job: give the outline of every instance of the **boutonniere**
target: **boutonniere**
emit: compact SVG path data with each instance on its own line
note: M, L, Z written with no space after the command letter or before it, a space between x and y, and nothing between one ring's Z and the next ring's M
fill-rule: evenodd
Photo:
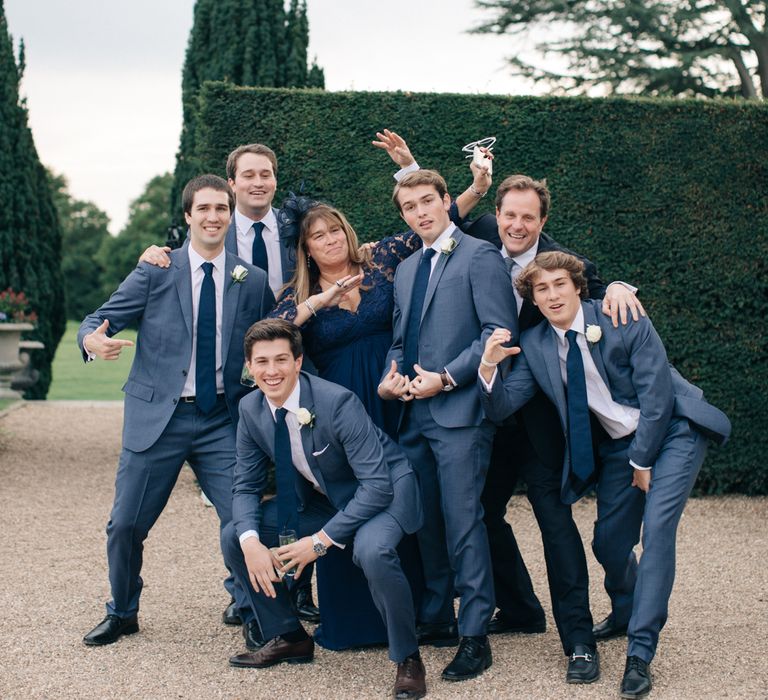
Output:
M248 275L248 270L244 266L240 265L236 265L231 274L232 279L234 283L242 283Z
M457 242L454 238L450 237L443 241L441 245L441 253L447 257L451 254L457 245Z
M585 333L586 339L590 344L594 344L600 341L602 335L602 331L599 325L587 325Z
M309 426L311 429L314 425L316 416L307 409L302 407L298 410L296 414L298 422L300 426Z

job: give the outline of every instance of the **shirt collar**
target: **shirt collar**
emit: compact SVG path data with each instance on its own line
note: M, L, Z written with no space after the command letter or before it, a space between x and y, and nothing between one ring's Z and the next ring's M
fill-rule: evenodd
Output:
M300 407L300 377L299 377L293 390L284 403L282 407L291 413L296 414ZM276 411L278 407L276 406L265 396L268 405L274 419Z
M256 221L249 218L239 211L239 209L235 208L235 221L237 229L242 233L247 233ZM275 231L277 228L276 216L271 206L267 213L262 219L258 220L264 223L265 227L271 231Z
M584 315L582 306L580 305L576 315L569 329L567 330L574 330L578 334L584 334ZM566 331L557 327L552 326L559 339L562 344L567 344L567 341L565 337Z
M456 226L451 222L446 230L442 232L429 248L432 248L436 253L440 253L441 249L442 243L450 237L456 230Z
M221 251L214 259L208 260L202 257L190 244L187 248L191 268L193 271L199 269L204 262L212 262L216 271L223 271L226 257L226 252L223 247Z
M505 247L502 244L501 252L503 258L512 258L516 264L523 268L533 260L538 253L539 239L537 239L536 243L523 253L517 256L510 256Z

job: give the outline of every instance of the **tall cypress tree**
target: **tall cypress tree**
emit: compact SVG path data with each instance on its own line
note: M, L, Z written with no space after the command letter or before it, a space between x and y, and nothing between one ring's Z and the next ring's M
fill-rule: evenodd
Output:
M18 96L24 65L23 43L20 49L17 63L5 16L3 0L0 0L0 290L11 287L26 294L30 301L30 307L38 313L39 321L36 329L30 336L45 343L45 349L32 353L32 363L40 372L40 380L26 394L27 398L45 398L51 379L51 362L65 326L64 294L61 270L61 231L46 172L39 160L28 122L26 103Z
M200 165L195 159L195 134L197 127L198 93L204 81L223 80L244 86L324 88L324 72L314 63L307 65L309 30L305 0L292 0L287 11L283 0L197 0L194 11L194 19L186 54L182 80L183 122L172 193L172 215L177 221L181 221L180 194L185 183L200 172Z

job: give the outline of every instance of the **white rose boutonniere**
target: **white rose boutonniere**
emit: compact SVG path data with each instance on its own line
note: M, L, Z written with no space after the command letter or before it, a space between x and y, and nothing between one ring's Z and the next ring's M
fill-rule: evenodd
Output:
M311 428L313 427L315 419L315 414L311 413L308 409L301 407L297 412L297 419L300 426L308 426Z
M244 281L248 274L248 270L244 266L240 265L236 265L231 274L234 283L240 283Z
M454 238L450 237L441 243L441 254L448 256L452 253L456 246L457 242Z
M588 342L592 344L599 342L602 336L602 331L599 325L587 325L586 328L585 335Z

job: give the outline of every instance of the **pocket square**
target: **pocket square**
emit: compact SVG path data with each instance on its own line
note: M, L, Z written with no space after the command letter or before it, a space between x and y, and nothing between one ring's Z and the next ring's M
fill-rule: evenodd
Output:
M329 442L322 450L316 451L312 453L312 456L317 457L321 455L327 450L330 445L330 443Z

